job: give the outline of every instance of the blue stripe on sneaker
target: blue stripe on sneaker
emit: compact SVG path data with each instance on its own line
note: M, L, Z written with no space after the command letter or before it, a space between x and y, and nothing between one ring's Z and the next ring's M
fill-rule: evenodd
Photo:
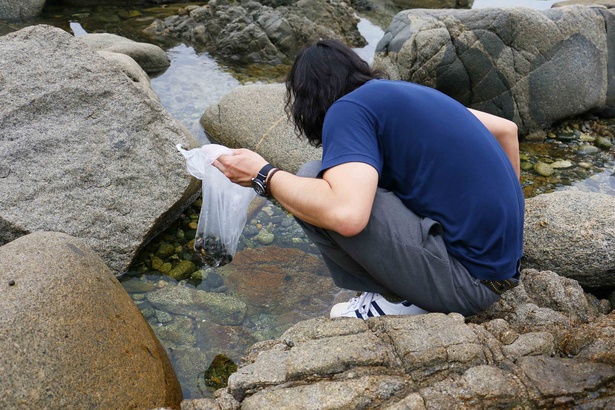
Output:
M364 319L362 315L359 312L359 310L355 310L355 316L356 314L357 318Z
M386 315L383 311L374 300L373 302L372 300L371 304L379 315L379 316L383 316ZM370 308L370 312L371 314L371 310Z
M404 302L401 302L403 306L408 307L412 306L412 303L411 303L407 301L402 301Z

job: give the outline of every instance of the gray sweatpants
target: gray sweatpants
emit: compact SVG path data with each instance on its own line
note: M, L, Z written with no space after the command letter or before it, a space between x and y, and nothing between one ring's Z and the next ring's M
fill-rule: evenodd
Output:
M430 312L456 312L468 316L482 312L498 300L499 296L483 285L475 278L453 257L449 255L443 240L441 224L431 219L419 217L407 208L394 193L379 188L376 194L370 219L365 229L355 236L348 237L297 220L307 235L318 247L336 285L342 288L360 291L383 293L392 293ZM316 177L320 169L320 161L313 161L304 165L298 173L300 177Z

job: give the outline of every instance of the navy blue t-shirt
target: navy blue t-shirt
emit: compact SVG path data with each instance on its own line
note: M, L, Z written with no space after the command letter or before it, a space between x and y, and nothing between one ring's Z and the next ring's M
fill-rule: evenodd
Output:
M522 255L523 237L524 201L521 187L515 172L503 149L496 139L470 111L458 102L435 89L403 81L371 80L334 103L327 112L323 128L323 158L322 171L347 162L362 162L372 165L379 173L379 186L395 193L409 209L419 216L432 218L443 226L443 237L450 254L460 261L472 275L480 279L502 280L513 276Z

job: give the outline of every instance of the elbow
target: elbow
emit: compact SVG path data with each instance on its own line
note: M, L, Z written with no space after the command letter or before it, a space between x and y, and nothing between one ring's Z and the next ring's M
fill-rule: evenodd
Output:
M369 215L365 215L354 213L346 213L339 216L335 224L335 231L342 235L346 237L351 237L356 235L363 231L367 225L369 219Z
M500 135L505 138L513 140L518 141L518 128L517 124L512 121L506 119L502 126L500 131Z

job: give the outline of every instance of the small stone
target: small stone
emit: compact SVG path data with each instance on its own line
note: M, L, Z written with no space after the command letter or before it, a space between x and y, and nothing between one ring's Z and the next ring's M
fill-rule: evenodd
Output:
M168 323L172 321L173 321L173 317L168 313L164 311L159 310L155 310L155 315L157 320L161 323Z
M168 275L172 277L177 280L187 279L197 268L193 262L189 260L182 260L168 272Z
M549 176L553 174L554 170L552 166L548 164L541 162L539 162L534 165L534 171L538 174L542 176Z
M564 133L557 135L557 140L564 142L568 142L572 141L576 138L574 133Z
M171 244L167 243L163 243L161 244L160 244L156 252L156 256L157 256L163 259L168 257L175 253L175 247Z
M192 221L188 224L188 228L192 230L196 230L198 226L198 225L197 221Z
M261 243L265 245L271 244L274 240L275 238L274 234L267 231L268 230L262 229L259 233L255 238L257 240Z
M529 170L533 169L534 165L530 162L526 161L522 161L520 164L520 166L521 170L525 171L529 171Z
M592 155L597 153L601 150L598 147L590 145L585 145L581 147L577 150L577 154L582 155Z
M600 136L596 138L594 143L596 147L600 148L601 149L608 150L612 148L613 144L610 139L605 137Z
M591 142L595 141L596 138L590 135L586 134L581 134L579 138L581 141L586 142Z
M163 260L158 257L154 256L156 257L153 257L151 264L152 269L158 270L162 265L164 262Z
M578 166L585 169L589 169L592 168L593 165L591 163L587 162L580 162L579 161Z
M161 273L166 274L170 272L172 268L172 264L168 262L162 264L159 269L158 269Z
M501 342L505 345L509 345L511 344L518 339L519 335L517 332L511 329L505 329L500 335L499 337Z
M566 169L571 167L574 165L571 161L567 160L561 160L559 161L555 161L554 163L550 164L552 168L557 169Z
M9 286L13 286L15 285L15 281L14 280L10 280L8 283Z

